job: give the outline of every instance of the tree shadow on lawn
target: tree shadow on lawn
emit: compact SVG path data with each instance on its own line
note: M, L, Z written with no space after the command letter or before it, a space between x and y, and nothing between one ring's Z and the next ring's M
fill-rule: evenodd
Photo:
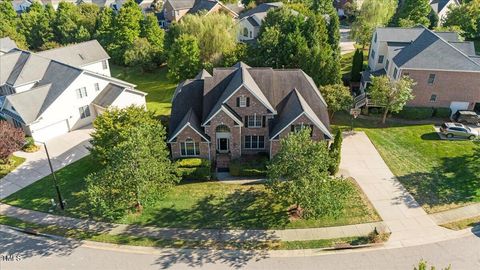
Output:
M265 259L269 253L264 249L258 248L258 243L263 241L272 242L279 240L273 232L257 229L276 228L285 227L289 221L286 211L277 210L269 193L251 188L245 190L237 190L227 196L219 198L213 195L207 196L196 203L192 208L179 210L171 208L160 209L152 220L176 220L175 224L182 224L186 227L195 228L187 231L182 230L175 238L193 241L205 241L215 243L238 243L243 249L229 250L218 250L192 249L177 251L165 250L156 262L163 268L168 268L175 264L181 263L190 266L202 266L209 263L220 263L232 268L243 268L249 261ZM236 228L248 228L248 230L227 230Z
M219 229L244 229L242 228L255 229L284 228L289 222L287 212L283 210L281 206L277 205L272 195L264 191L257 190L252 187L245 190L239 189L225 196L221 196L209 195L196 202L195 205L187 209L164 208L158 209L146 225L156 225L162 227L171 227Z
M410 191L420 205L436 212L435 207L439 210L443 210L444 206L468 203L477 201L480 202L480 144L474 150L473 155L463 155L455 157L446 157L441 160L441 164L431 169L430 172L421 172L408 174L397 177L406 189Z

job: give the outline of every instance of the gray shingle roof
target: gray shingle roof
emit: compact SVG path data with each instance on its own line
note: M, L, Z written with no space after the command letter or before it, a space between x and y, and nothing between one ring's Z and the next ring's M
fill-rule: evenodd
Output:
M203 10L205 11L209 11L215 7L218 3L217 1L211 0L199 0L197 1L196 1L192 8L187 12L193 14L194 14Z
M281 7L283 6L283 3L281 2L273 2L271 3L263 3L259 5L254 8L247 11L239 15L239 19L243 19L242 18L251 16L257 14L264 13L265 15L259 15L259 19L260 17L264 18L266 15L269 10Z
M284 104L282 104L281 109L277 117L275 117L270 128L270 138L272 139L291 124L292 122L303 114L305 114L325 135L331 139L333 138L329 131L315 113L298 91L297 89L293 89L290 93L285 99Z
M234 75L218 100L211 110L205 118L204 121L206 121L214 115L228 99L231 95L241 87L243 86L249 90L259 101L263 103L266 108L273 112L276 111L275 110L257 84L248 71L248 66L242 62L238 62L235 67L237 68Z
M277 113L274 119L274 123L279 124L278 128L291 118L288 114L297 114L297 110L307 114L318 123L318 127L323 125L328 132L329 121L326 103L311 78L301 70L297 69L281 70L275 70L271 68L252 68L241 62L230 68L215 68L211 76L201 80L187 80L183 82L177 87L172 104L172 110L170 122L170 131L169 136L172 136L173 131L178 130L179 124L188 112L189 108L193 108L196 116L203 120L203 122L222 107L224 99L232 93L232 89L234 90L244 83L241 78L247 73L251 79L246 85L254 84L258 89ZM285 105L292 94L293 90L294 94L301 97L289 102L298 104L289 109L285 109ZM235 114L229 107L224 108Z
M413 41L418 38L419 35L424 31L424 27L418 26L419 27L407 28L400 28L384 27L380 27L376 29L377 41L394 42L409 42Z
M12 50L17 48L17 46L15 42L8 37L3 37L5 38L0 38L0 52L6 53L11 51Z
M111 58L98 42L97 40L92 40L90 41L84 42L67 46L40 52L38 54L47 58L51 59L74 66L80 67Z
M92 103L104 108L106 108L112 104L121 94L125 89L125 87L123 87L109 83L100 93L94 100Z
M188 9L193 7L195 3L195 0L168 0L168 1L174 9Z
M480 71L480 65L474 61L460 50L431 31L424 28L424 30L411 44L407 46L393 58L393 60L397 66L404 68L418 68L423 69L446 70L476 71Z
M465 42L450 42L451 46L452 45L462 52L468 56L475 56L476 52L475 51L475 47L473 42L472 41L469 41Z

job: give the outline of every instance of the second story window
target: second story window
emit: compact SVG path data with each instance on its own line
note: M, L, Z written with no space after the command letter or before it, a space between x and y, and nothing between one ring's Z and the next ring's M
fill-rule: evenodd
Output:
M83 119L89 117L90 117L90 110L88 105L84 106L83 106L79 108L80 118Z
M81 98L87 97L87 91L85 87L81 87L83 88L80 88L76 90L76 94L78 99L83 99Z
M102 63L102 67L104 70L108 69L108 65L107 60L103 60Z
M253 128L258 128L262 127L262 119L263 117L259 115L255 114L253 115L245 116L246 120L246 127Z
M394 68L393 77L395 80L397 78L398 70L397 68Z
M100 91L99 83L95 83L94 85L95 91Z
M383 63L384 59L384 55L380 55L378 61L378 63Z
M431 85L435 82L436 75L434 74L430 74L428 80L428 84Z
M249 97L241 96L239 97L237 97L237 107L249 107L250 100Z
M436 102L437 98L437 95L436 94L432 94L430 98L430 102Z

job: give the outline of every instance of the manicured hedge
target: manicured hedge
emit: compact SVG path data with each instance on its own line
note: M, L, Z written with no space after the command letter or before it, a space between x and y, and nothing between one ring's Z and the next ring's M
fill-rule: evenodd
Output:
M435 108L434 111L433 115L434 117L443 118L450 118L451 114L451 109L449 108Z
M178 174L185 180L211 180L211 162L205 159L195 158L186 158L184 159L180 159L176 161L178 168Z
M405 107L403 110L396 114L394 115L398 117L409 120L421 120L428 119L432 117L445 118L449 118L452 111L448 108L444 108L422 107Z
M252 177L266 177L266 165L268 161L268 157L264 156L259 156L257 157L251 157L232 160L229 165L230 174L233 176Z
M397 117L409 120L422 120L430 118L433 116L433 108L427 107L405 107L403 110L398 113L395 114Z

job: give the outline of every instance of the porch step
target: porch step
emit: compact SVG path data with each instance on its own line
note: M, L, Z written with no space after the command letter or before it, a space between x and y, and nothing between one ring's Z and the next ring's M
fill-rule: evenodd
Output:
M221 168L224 169L229 167L230 159L230 155L226 154L217 154L216 159L216 167L217 169Z

